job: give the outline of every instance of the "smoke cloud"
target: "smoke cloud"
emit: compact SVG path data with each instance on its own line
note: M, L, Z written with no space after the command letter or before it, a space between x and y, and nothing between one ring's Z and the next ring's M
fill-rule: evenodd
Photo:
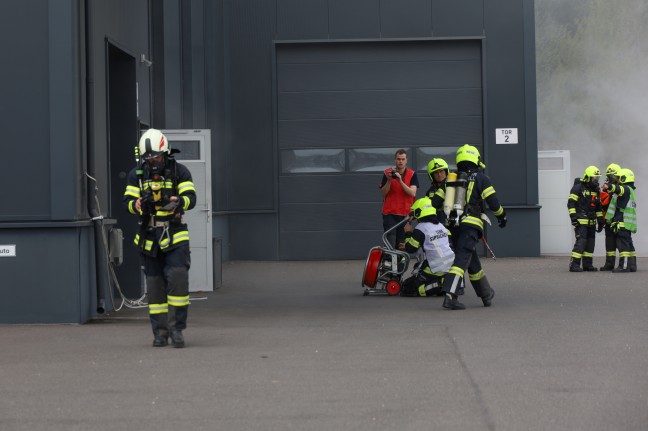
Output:
M644 167L648 165L648 148L645 143L648 138L648 44L648 3L644 0L627 0L622 3L597 0L580 1L578 7L564 0L536 0L536 39L538 118L538 150L570 150L572 179L581 175L587 166L595 165L603 171L611 163L617 163L623 167L632 169L636 177L639 230L633 237L638 256L648 256L648 184ZM597 236L596 256L604 254L603 234ZM569 192L570 183L565 191L565 202Z

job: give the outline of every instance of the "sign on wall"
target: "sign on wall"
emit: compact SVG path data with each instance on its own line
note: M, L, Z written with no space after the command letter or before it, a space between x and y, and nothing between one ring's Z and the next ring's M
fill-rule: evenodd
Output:
M0 257L16 257L16 245L0 245Z
M518 128L502 128L500 129L496 129L496 144L518 144Z

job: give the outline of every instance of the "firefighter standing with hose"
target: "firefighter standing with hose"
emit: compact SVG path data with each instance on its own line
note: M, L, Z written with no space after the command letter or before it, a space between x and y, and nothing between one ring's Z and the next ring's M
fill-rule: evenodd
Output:
M154 337L153 347L167 346L169 336L175 348L184 347L185 343L182 331L186 328L189 302L189 292L188 272L190 264L189 232L182 216L184 212L193 208L196 203L196 193L191 174L185 166L176 162L165 135L157 129L149 129L142 136L138 145L139 156L144 160L128 174L123 202L129 212L140 216L140 231L136 236L134 241L140 252L147 285L150 320Z

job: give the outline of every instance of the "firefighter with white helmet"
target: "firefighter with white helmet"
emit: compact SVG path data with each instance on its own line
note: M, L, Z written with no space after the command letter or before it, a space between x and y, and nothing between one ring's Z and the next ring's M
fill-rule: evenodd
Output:
M169 144L165 135L157 129L149 129L141 136L138 146L138 165L129 172L123 203L129 212L139 216L140 230L134 241L141 254L148 293L149 313L154 338L153 346L160 347L167 345L170 337L174 347L184 347L185 343L182 331L186 328L189 299L188 271L190 266L189 232L182 216L184 212L193 208L196 203L196 192L191 174L185 166L176 162Z

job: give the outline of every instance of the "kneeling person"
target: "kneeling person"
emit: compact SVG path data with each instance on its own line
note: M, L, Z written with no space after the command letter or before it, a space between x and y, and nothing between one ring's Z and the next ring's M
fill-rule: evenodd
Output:
M406 237L404 250L411 254L422 252L424 256L424 260L418 268L403 284L403 296L421 296L442 295L441 289L443 277L449 270L452 265L455 256L449 242L447 230L438 220L436 210L427 196L416 201L411 208L418 223L414 229L407 223L404 228Z

